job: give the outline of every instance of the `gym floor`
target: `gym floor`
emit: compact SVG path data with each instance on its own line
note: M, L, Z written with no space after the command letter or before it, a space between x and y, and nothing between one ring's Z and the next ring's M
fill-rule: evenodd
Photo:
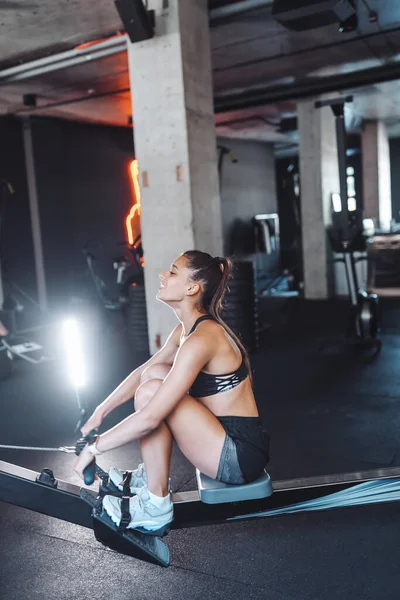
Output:
M271 600L398 599L400 581L398 532L400 503L345 509L174 531L165 539L171 552L171 567L163 569L108 550L95 540L92 531L0 502L0 600L42 599L79 600L95 593L118 600L128 597L178 599L238 598ZM261 415L271 435L271 461L268 468L273 480L371 469L400 465L400 411L400 300L393 300L383 306L382 352L375 361L368 365L359 354L331 341L344 330L345 309L335 303L311 303L273 299L261 302L262 319L266 325L258 352L252 356L256 395ZM1 403L0 442L4 444L54 446L75 443L74 429L78 414L75 399L60 361L35 367L18 362L11 378L0 383ZM93 344L91 375L83 398L93 408L135 367L141 356L134 359L117 336L104 333L103 343ZM73 455L0 450L0 459L39 471L45 467L52 468L57 478L80 484L71 469ZM174 491L196 489L194 469L175 448L172 463L172 486ZM104 455L98 463L106 470L112 465L133 469L141 459L137 442ZM108 417L105 428L127 415L133 406L129 403ZM323 337L329 342L322 349L320 342Z

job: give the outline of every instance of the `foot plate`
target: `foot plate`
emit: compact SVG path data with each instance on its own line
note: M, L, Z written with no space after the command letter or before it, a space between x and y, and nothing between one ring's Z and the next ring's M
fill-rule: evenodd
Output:
M82 499L93 508L92 515L94 522L94 530L96 539L108 547L120 553L135 557L144 561L166 567L169 566L170 560L168 547L155 535L150 535L134 530L127 530L123 532L118 532L118 528L107 514L102 508L101 500L96 493L86 489L82 489L80 494Z

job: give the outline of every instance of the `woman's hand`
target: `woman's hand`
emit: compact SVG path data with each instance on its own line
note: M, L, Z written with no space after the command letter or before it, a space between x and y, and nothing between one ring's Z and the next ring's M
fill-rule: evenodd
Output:
M83 481L84 479L83 470L94 460L94 456L89 450L87 444L81 452L79 456L76 460L73 466L73 469L78 475Z
M92 431L98 429L102 423L103 419L103 415L102 414L98 406L98 408L96 408L92 415L84 425L82 426L81 431L83 435L84 436L88 434Z

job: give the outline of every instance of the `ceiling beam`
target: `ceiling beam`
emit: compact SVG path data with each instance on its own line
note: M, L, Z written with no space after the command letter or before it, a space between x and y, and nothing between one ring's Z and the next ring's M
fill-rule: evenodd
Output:
M333 92L346 91L383 82L396 80L400 78L400 62L393 62L381 66L327 77L318 77L308 78L288 85L259 87L251 86L240 91L231 93L227 92L214 98L215 113L219 113L287 101L292 101Z
M211 26L218 24L223 21L245 13L266 8L272 5L273 0L242 0L244 1L230 4L210 10L210 20Z

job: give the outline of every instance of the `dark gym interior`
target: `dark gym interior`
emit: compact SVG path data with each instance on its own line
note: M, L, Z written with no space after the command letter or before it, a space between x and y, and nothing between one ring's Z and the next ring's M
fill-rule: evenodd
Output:
M319 17L312 0L296 3L279 0L212 0L208 1L223 251L237 264L236 279L226 297L225 319L249 350L257 407L271 441L271 456L267 469L273 483L374 471L377 479L387 470L399 468L400 330L400 5L394 0L328 1L332 11ZM75 444L82 406L88 416L126 376L150 357L159 341L151 336L149 299L145 299L146 248L163 246L163 238L143 235L143 247L129 239L127 219L136 195L132 165L140 150L135 148L135 109L131 106L130 75L126 49L98 57L96 44L124 35L127 29L113 3L37 1L0 2L4 38L0 42L0 193L0 483L12 491L13 477L2 478L2 461L37 472L49 467L58 480L83 485L72 468L74 454L28 451L24 447L58 448ZM168 570L113 550L97 541L91 529L43 514L39 507L21 508L30 501L0 502L0 600L77 600L98 592L111 598L245 598L283 600L396 600L399 595L399 552L397 537L400 508L397 488L388 501L171 530L166 538L171 558ZM323 298L309 298L310 244L315 229L304 221L306 178L302 103L327 98L344 109L342 133L335 131L335 162L342 151L344 180L328 190L353 202L335 212L333 197L325 232L327 292ZM371 214L365 140L366 122L385 125L387 150L385 171L390 173L389 191L378 200L391 212L387 227ZM78 321L85 383L79 391L69 378L62 322L71 315ZM171 487L174 494L197 491L195 468L174 445L171 469ZM141 460L138 440L99 456L100 468L133 469ZM93 41L93 57L58 69L66 52ZM101 429L108 429L133 412L133 399L108 415ZM40 234L46 300L44 308L38 271L37 238ZM29 129L35 168L33 189L24 127ZM350 11L343 22L334 11L341 3ZM39 211L35 222L33 203Z

